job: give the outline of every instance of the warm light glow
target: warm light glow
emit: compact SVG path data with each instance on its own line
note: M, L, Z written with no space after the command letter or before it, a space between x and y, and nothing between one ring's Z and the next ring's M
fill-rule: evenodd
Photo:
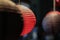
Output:
M56 0L56 2L59 2L59 0Z
M56 6L60 6L60 0L55 0L56 4Z

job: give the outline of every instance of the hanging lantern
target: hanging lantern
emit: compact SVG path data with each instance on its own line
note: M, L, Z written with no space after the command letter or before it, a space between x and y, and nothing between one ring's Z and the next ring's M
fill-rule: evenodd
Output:
M16 4L9 0L0 0L0 40L18 40L18 38L21 32L23 27L22 28L23 24L23 18L22 18L20 13L18 12L20 12L16 6Z
M34 27L36 23L36 19L34 14L30 9L26 7L21 5L22 6L18 6L17 4L18 8L17 6L16 8L16 4L9 0L0 0L0 33L1 31L0 36L1 34L0 40L19 40L20 33L21 35L22 36L31 32ZM19 7L20 9L18 9ZM20 8L20 7L21 7L22 8ZM28 9L25 9L26 8Z
M47 14L44 18L42 22L42 24L44 31L48 34L54 34L59 32L60 30L60 12L56 11L52 11L48 13Z
M21 36L25 35L31 32L33 29L36 23L36 18L34 14L31 9L28 8L22 5L17 5L18 8L22 14L22 15L24 22L22 33L19 35Z
M60 0L56 0L56 6L60 6Z

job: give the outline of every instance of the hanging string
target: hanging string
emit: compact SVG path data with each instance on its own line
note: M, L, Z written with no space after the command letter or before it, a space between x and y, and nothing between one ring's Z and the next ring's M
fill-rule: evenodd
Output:
M56 11L56 5L55 7L56 3L55 0L53 0L53 11Z
M20 0L19 0L19 4L20 4Z

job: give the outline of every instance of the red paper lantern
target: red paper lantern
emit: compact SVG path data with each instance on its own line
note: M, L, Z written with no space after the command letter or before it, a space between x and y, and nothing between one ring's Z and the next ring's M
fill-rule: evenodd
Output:
M60 6L60 0L56 0L56 6Z
M48 13L47 14L44 18L42 24L44 31L49 34L56 33L58 33L60 30L59 31L60 27L60 12L56 11L52 11Z
M27 34L31 32L34 27L36 23L36 18L34 14L30 8L29 10L29 8L22 5L17 5L18 8L22 14L23 19L24 23L22 33L20 35L22 36Z

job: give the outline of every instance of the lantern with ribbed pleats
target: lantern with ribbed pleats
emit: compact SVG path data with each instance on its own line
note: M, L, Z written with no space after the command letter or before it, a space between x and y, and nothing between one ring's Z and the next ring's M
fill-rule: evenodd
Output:
M55 34L59 32L60 32L60 12L56 11L52 11L48 13L47 14L44 18L42 24L44 31L48 34Z
M36 23L36 18L34 14L30 9L26 7L21 5L21 6L16 5L16 4L9 0L0 0L0 30L1 34L0 32L1 37L0 35L0 40L19 40L19 36L23 36L31 32L33 29ZM18 7L17 8L17 6L18 6ZM21 7L21 8L20 9L20 7Z
M0 40L18 40L18 38L21 32L23 27L22 28L23 24L23 18L21 16L20 12L16 6L16 4L9 0L0 0Z
M29 10L29 8L22 5L17 5L17 6L21 13L23 18L24 23L22 33L19 35L21 36L25 35L31 32L35 26L36 22L36 18L34 14L30 8Z

